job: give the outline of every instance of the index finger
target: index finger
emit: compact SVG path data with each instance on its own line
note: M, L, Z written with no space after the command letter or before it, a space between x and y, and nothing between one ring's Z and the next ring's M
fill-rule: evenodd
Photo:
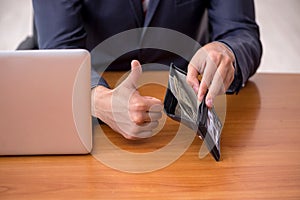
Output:
M148 96L144 96L145 101L147 105L147 110L150 112L161 112L163 109L163 105L161 101L161 100L158 99L153 97Z
M196 94L197 94L197 93L199 89L199 82L198 77L199 73L197 69L190 63L188 66L187 76L186 78L186 82L192 87Z

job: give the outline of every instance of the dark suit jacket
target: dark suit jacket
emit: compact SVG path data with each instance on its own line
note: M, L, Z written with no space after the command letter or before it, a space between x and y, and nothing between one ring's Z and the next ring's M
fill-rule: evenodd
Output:
M34 11L38 37L39 49L62 48L84 48L91 51L94 47L106 39L114 35L127 30L142 27L162 27L178 31L196 40L202 45L210 41L219 41L228 45L233 51L236 57L236 71L235 80L232 85L233 90L238 90L242 83L246 82L250 76L254 74L259 65L262 52L262 48L259 37L259 30L255 21L254 0L150 0L149 6L145 18L142 9L141 0L51 0L47 1L41 0L33 0ZM132 58L140 59L142 63L157 62L168 64L175 61L175 65L184 65L177 61L176 55L169 55L168 52L153 52L144 51L132 52L125 56L118 62L113 63L109 69L131 69L129 64ZM208 15L208 25L206 29L209 33L209 38L203 37L203 26L200 24L206 12ZM97 75L93 72L92 87L97 84ZM104 84L103 80L100 80L100 84Z

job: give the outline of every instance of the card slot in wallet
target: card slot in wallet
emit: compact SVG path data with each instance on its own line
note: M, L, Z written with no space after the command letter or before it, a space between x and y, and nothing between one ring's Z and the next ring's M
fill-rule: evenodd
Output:
M191 87L186 83L186 72L178 68L173 64L171 64L168 85L164 101L164 109L167 115L173 120L178 121L182 123L197 133L198 136L203 139L206 146L210 153L216 161L220 161L220 136L222 128L222 124L217 115L214 108L209 109L206 105L204 101L198 103L197 97L195 93Z

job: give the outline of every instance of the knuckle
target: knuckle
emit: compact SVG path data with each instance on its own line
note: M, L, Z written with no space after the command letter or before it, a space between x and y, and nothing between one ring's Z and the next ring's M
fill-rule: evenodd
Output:
M133 104L132 103L131 109L137 111L146 111L147 109L147 105L143 102L137 102Z
M139 125L143 123L144 121L143 115L140 113L136 113L132 116L132 120L134 123Z
M204 77L201 81L201 83L199 89L200 92L205 91L206 91L211 84L212 78L212 76L208 76L210 77Z
M140 98L136 96L132 96L130 99L130 103L131 105L135 105L135 104L139 103L140 99Z
M231 64L232 63L232 59L228 56L224 56L223 58L223 62L227 64Z
M209 59L215 63L216 63L221 59L222 55L222 54L216 51L211 51L209 54Z

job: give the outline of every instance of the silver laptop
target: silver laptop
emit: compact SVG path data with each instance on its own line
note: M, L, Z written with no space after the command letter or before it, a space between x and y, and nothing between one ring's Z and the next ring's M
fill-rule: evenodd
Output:
M23 51L0 51L0 155L21 155L44 154L85 154L91 152L92 146L92 130L90 104L90 55L88 51L79 49L75 50L45 50Z

